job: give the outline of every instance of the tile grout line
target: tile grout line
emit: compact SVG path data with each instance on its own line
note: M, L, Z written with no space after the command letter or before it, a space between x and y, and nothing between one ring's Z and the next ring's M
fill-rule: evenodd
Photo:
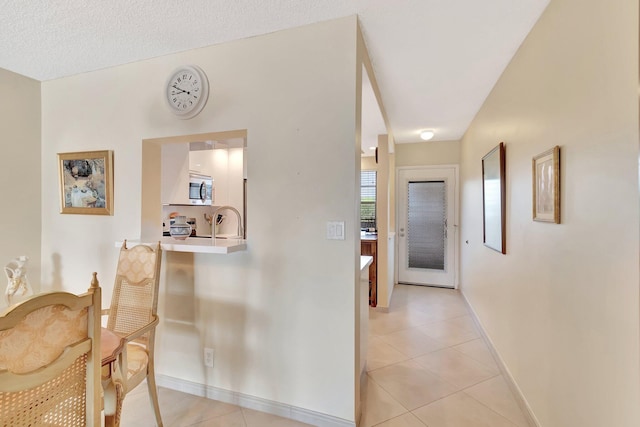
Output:
M463 393L470 398L478 403L491 411L512 424L516 427L520 427L516 422L512 420L501 414L494 409L475 398L471 395L462 390L461 392ZM493 377L489 379L492 379L496 377ZM479 383L474 385L474 386L479 384Z
M465 353L457 349L453 346L450 348L457 352L464 356L465 356L471 359L493 371L496 370L498 371L498 375L501 375L501 373L497 363L494 359L494 362L495 366L490 366L485 363L484 362L477 359L472 356ZM479 338L476 338L481 340L480 336ZM491 355L491 356L493 360L493 356ZM461 344L456 345L457 346ZM470 340L473 341L475 340ZM463 344L465 343L460 343Z
M502 374L499 374L486 380L468 387L462 390L466 395L480 404L484 406L507 420L517 427L523 427L518 423L510 418L502 414L495 409L481 401L465 391L470 388L474 387L484 382L486 382L496 378L497 377L502 377ZM523 417L526 416L522 413ZM516 404L517 406L517 401Z
M477 331L478 327L471 311L465 306L465 313L445 319L432 321L417 325L388 332L380 335L372 334L372 336L378 337L383 343L409 359L388 364L367 372L369 379L388 394L394 401L424 424L422 420L413 413L418 409L425 407L447 398L457 393L462 393L469 398L516 427L520 426L514 421L501 414L486 404L476 399L464 391L481 384L501 376L499 367L496 374L496 367L487 365L487 364L455 348L453 348L475 340L482 340L483 336L481 331ZM412 410L397 401L393 395L370 375L373 372L406 362L411 361L416 364L419 368L427 373L434 375L438 379L451 386L455 391L453 392ZM441 376L436 372L422 365L415 360L421 357L449 349L454 350L456 354L477 364L494 375L463 387L453 384ZM411 356L402 351L403 350L382 338L403 331L415 330L445 347L427 352L415 356ZM447 322L467 316L472 321L472 328L467 328L463 326L451 325L460 330L476 334L475 337L450 345L442 341L419 330L418 328L434 323ZM382 424L392 419L399 418L407 413L396 416L380 422L374 425ZM460 295L460 299L465 303L464 297ZM408 310L411 308L407 305L403 309Z
M384 344L408 359L387 364L367 372L368 378L382 390L396 403L402 408L410 413L424 424L422 420L413 413L418 409L425 407L447 398L457 393L461 393L507 422L517 427L519 424L498 412L487 404L483 403L465 391L473 387L501 376L499 366L491 354L496 366L491 366L475 357L460 350L455 347L477 340L483 341L483 334L478 325L463 295L459 294L457 298L465 304L464 313L453 316L414 325L391 330L381 334L372 333L369 337L376 337ZM401 403L383 386L370 375L382 369L392 367L409 361L414 363L419 369L434 376L444 383L449 385L454 391L417 408L411 410ZM491 376L462 387L455 385L441 376L435 371L418 363L416 359L430 354L451 349L464 359L474 362L480 367L489 372ZM406 353L401 347L390 342L385 338L397 333L414 331L419 333L443 346L443 347L413 356ZM419 329L431 324L452 322L465 317L471 321L470 327L456 323L450 325L456 329L476 335L451 345L423 332ZM393 313L411 312L412 307L408 304L403 304L399 311L389 311ZM383 424L392 419L402 417L406 412L379 422L375 425ZM429 313L424 311L417 309L421 313Z
M481 334L482 339L492 355L498 366L508 387L520 408L523 415L531 427L540 427L540 424L532 409L503 360L501 358L488 334L484 329L476 313L464 294L461 294L464 302L468 308L473 320Z

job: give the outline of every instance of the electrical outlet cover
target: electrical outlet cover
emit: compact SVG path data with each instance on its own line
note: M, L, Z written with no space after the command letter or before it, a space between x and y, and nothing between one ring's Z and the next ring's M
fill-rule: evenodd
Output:
M204 363L206 367L213 367L214 357L214 353L213 349L209 348L205 348L204 351Z

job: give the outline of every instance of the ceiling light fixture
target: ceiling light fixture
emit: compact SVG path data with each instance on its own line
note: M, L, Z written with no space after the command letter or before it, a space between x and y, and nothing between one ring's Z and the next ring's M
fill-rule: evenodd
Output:
M368 147L372 150L375 150L377 148L374 146Z
M429 130L425 130L420 133L420 137L421 139L426 141L431 140L434 136L435 135L434 131Z

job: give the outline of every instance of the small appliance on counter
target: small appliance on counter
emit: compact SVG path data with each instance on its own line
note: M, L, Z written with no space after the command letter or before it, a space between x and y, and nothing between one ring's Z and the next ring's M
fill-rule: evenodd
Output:
M196 218L187 218L186 222L191 226L191 232L190 237L194 237L197 235L196 224Z
M170 236L178 240L184 240L192 235L193 231L191 227L187 222L187 217L179 215L170 220Z
M183 206L180 211L170 211L171 206L163 206L163 212L164 218L162 223L163 229L162 237L171 237L171 229L176 223L179 217L181 222L184 222L184 225L191 227L187 237L192 238L211 238L211 233L207 223L201 216L206 210L210 210L208 206Z
M183 221L190 226L190 233L188 237L197 237L197 227L196 218L188 218L184 216L177 215L169 218L169 227L166 227L166 222L163 222L163 237L167 237L171 235L170 231L172 226L174 226L176 222L176 219L180 219L180 221Z

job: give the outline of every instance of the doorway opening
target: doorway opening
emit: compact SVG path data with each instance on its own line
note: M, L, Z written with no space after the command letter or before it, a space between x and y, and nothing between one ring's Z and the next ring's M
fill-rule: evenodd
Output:
M456 288L457 284L458 253L457 226L458 165L451 166L399 168L397 183L398 211L398 283Z

